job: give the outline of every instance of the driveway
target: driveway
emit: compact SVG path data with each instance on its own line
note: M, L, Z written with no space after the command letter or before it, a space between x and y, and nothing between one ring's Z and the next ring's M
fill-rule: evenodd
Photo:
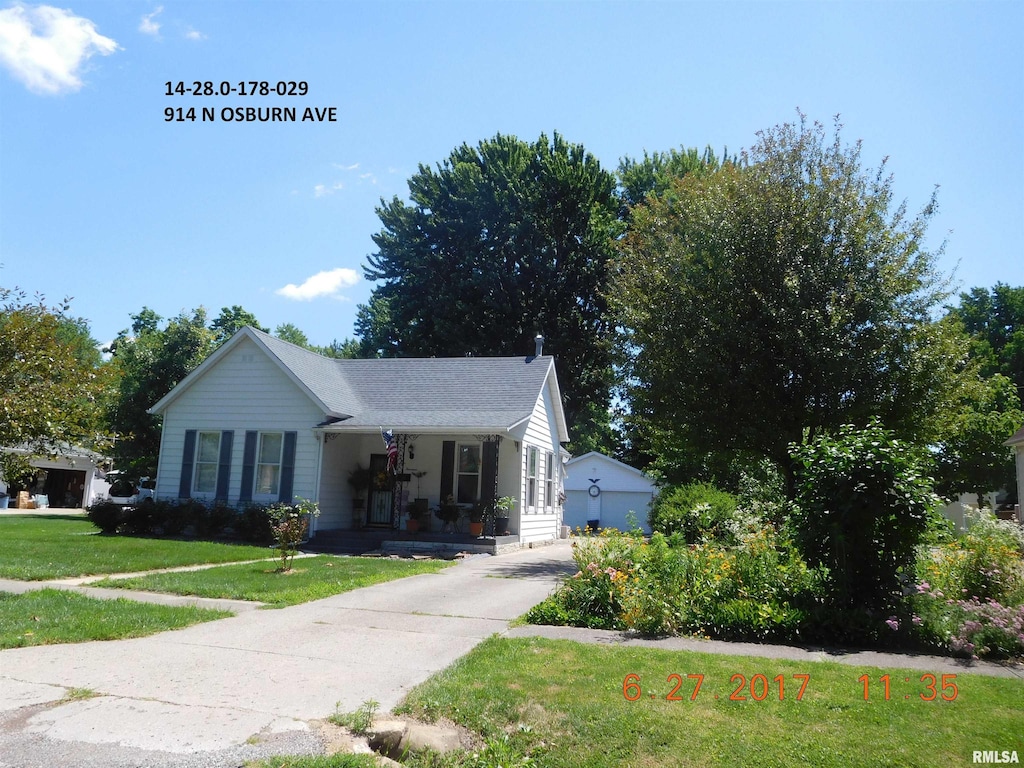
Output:
M139 639L11 649L0 652L0 767L101 766L237 766L254 757L280 753L317 753L320 743L307 721L350 710L373 698L383 711L394 707L410 689L454 661L547 596L562 576L574 572L568 541L499 557L474 557L436 574L415 576L284 609L251 611L230 618Z

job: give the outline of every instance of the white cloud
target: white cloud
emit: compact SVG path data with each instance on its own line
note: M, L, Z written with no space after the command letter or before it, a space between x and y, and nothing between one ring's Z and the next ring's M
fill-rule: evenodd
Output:
M184 35L186 39L194 41L198 41L205 40L207 36L191 27L188 27Z
M338 191L344 188L343 182L338 182L330 186L323 184L318 184L314 186L314 197L318 198L333 194Z
M329 296L343 298L337 294L344 288L356 285L361 279L355 270L347 268L337 268L332 270L320 272L308 278L301 285L289 284L276 290L275 293L290 299L301 301L310 301L318 297Z
M159 37L161 24L154 18L163 12L163 6L158 6L152 13L143 16L137 29L141 32L155 37Z
M85 18L76 16L70 11L44 5L28 6L19 3L0 12L0 63L31 90L38 93L53 94L79 90L82 86L79 73L89 58L96 54L108 55L120 49L115 41L99 34L93 22Z

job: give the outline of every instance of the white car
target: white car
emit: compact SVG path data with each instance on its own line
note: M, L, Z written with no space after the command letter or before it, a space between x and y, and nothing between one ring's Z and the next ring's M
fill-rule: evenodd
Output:
M135 484L126 477L121 476L113 478L108 495L110 501L118 505L132 506L153 501L155 496L155 482L148 477L142 478ZM109 480L112 473L108 473Z

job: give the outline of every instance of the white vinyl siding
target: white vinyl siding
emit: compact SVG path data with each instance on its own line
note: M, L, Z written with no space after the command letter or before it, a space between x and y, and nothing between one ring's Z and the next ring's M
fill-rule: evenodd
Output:
M323 421L324 414L295 384L286 374L251 341L246 340L233 349L167 408L164 414L160 463L157 482L157 493L161 498L176 497L179 486L185 431L191 429L234 431L228 501L234 504L240 497L245 431L278 432L297 431L293 491L294 497L316 499L319 447L311 426Z
M197 494L210 494L215 493L218 473L221 433L217 432L199 432L197 436L197 442L195 462L193 474L193 492Z
M552 453L553 477L557 479L557 463L560 459L557 441L557 429L554 419L550 387L546 385L538 398L532 415L523 434L524 449L520 459L520 474L523 491L522 513L519 520L520 541L524 543L557 539L561 511L557 501L557 492L553 486L551 497L540 498L546 491L546 469L540 465L547 457L548 453ZM531 452L535 454L532 479L530 474Z

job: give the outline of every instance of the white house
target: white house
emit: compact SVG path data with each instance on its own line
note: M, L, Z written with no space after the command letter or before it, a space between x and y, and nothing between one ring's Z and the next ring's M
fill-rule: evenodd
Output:
M624 463L596 452L592 452L570 459L566 465L564 522L572 528L587 526L590 521L597 520L601 527L626 530L630 528L629 513L632 512L645 532L650 533L648 521L648 508L656 490L654 482L641 471Z
M413 499L422 499L432 509L449 496L462 505L509 496L517 501L510 515L509 531L521 544L557 538L563 516L560 500L562 455L568 435L553 358L539 354L529 357L335 360L327 358L250 328L243 328L149 410L164 417L156 489L157 497L265 503L302 498L318 501L321 511L313 532L352 530L359 527L400 528ZM371 467L374 479L364 513L354 511L354 502L360 495L347 481L357 467ZM382 429L393 433L394 464L391 468Z

